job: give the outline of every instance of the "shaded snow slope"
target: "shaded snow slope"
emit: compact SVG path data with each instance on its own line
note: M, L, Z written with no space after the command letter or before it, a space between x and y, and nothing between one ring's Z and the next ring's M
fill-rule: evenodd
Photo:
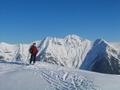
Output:
M88 70L95 71L103 73L120 74L120 64L119 66L120 61L120 57L119 57L120 55L118 50L114 48L114 47L104 40L100 39L99 39L95 41L92 48L87 55L85 59L85 60L81 66L81 70L82 69Z

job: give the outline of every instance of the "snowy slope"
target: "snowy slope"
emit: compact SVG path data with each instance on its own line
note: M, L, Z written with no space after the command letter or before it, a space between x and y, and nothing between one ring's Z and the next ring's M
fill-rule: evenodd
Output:
M55 89L51 87L49 83L46 82L48 81L45 81L42 77L38 76L34 73L34 70L32 71L22 69L27 66L20 64L21 65L17 64L1 63L0 66L0 90L55 90Z
M115 75L103 74L86 71L78 70L70 68L60 67L62 66L58 66L51 64L41 62L43 63L40 63L39 62L34 65L30 65L30 66L14 64L12 65L6 66L7 63L0 63L0 68L2 68L0 72L2 72L3 71L4 73L0 73L0 90L27 90L25 89L32 90L119 90L120 88L119 84L120 82L120 76ZM4 69L5 68L12 68L14 65L14 71L9 70L11 69L6 70L6 72L4 72ZM3 65L4 67L3 69Z

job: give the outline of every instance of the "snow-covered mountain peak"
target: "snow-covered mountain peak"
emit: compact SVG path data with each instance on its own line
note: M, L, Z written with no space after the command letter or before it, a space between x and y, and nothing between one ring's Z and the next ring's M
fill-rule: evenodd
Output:
M104 52L105 53L107 53L105 52L110 53L114 51L117 51L117 49L108 42L103 39L98 39L94 42L93 46L92 50L93 48L93 51L97 51L97 53L101 53L99 52L103 53Z
M64 38L65 41L72 42L72 43L75 42L92 42L90 40L84 39L80 37L77 35L72 34L74 35L69 35Z
M95 40L93 47L94 46L98 46L98 45L102 47L112 46L108 43L108 42L103 39L99 39Z
M47 62L56 64L64 66L73 67L79 68L86 55L89 50L91 46L91 41L87 40L81 40L79 36L73 35L69 35L64 38L58 38L48 37L42 40L39 46L40 50L38 56L39 58L40 56L39 60L45 61Z
M91 49L88 53L84 61L81 66L82 69L90 70L104 73L110 73L119 74L119 72L120 74L119 69L120 55L118 51L119 50L115 50L117 49L111 45L111 44L106 41L102 39L97 39L94 43Z
M82 41L82 38L77 35L71 34L73 35L68 35L63 39L76 39L77 40L81 39Z

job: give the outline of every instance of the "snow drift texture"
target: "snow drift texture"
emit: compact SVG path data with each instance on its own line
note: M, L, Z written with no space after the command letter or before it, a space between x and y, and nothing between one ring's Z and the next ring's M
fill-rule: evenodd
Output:
M119 63L120 59L120 48L118 43L109 43L106 41L102 39L98 39L94 42L93 42L89 40L80 38L79 36L73 35L69 35L63 38L58 38L48 37L42 40L38 41L36 41L39 52L37 56L37 60L59 65L67 67L78 68L93 71L105 73L120 74L120 67ZM0 43L0 60L4 60L8 62L13 61L28 62L30 56L28 51L31 44L21 44L15 45L4 43Z

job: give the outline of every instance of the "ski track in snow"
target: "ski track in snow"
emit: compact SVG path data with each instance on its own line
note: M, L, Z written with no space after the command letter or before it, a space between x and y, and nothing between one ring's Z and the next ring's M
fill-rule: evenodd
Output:
M78 75L74 73L69 72L62 69L61 68L57 70L51 70L44 68L40 68L40 67L36 65L36 66L31 65L27 67L27 71L28 70L32 71L31 70L35 73L34 74L38 76L38 75L42 78L43 78L53 87L57 90L101 90L100 88L96 86L92 80L86 79L88 78L81 75Z
M86 78L82 76L73 75L69 74L64 71L51 72L49 71L44 71L43 70L42 75L46 81L47 80L55 89L56 87L56 90L101 90L99 88L94 85L93 81L91 81Z

